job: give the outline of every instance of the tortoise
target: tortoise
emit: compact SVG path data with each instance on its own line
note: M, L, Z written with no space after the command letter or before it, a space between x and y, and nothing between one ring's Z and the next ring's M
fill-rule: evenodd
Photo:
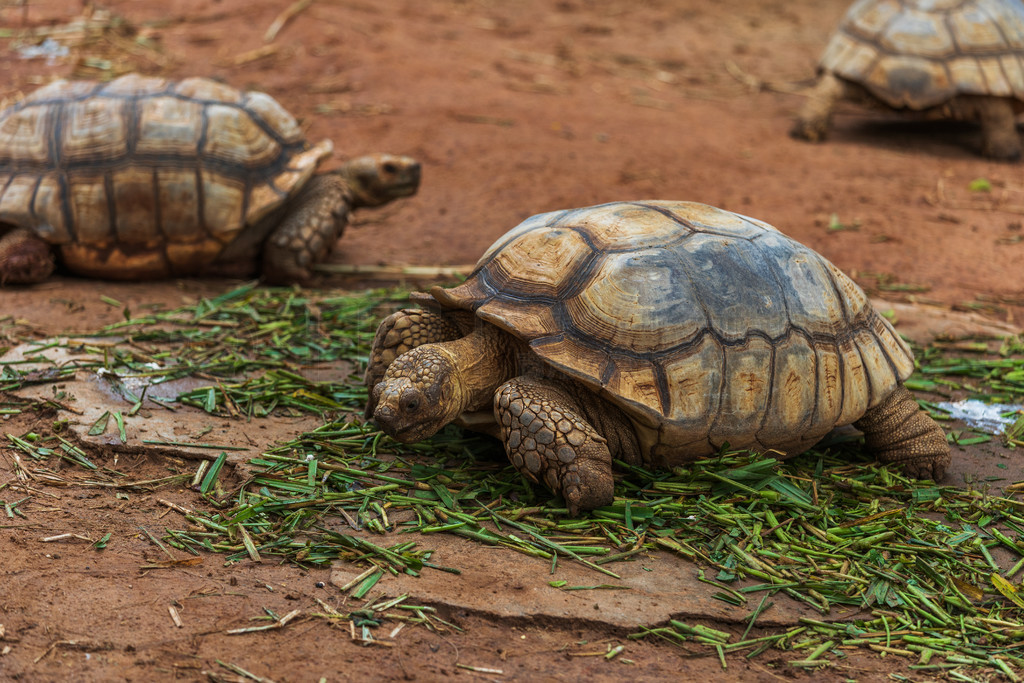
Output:
M790 132L794 137L816 142L825 138L836 102L845 99L912 113L926 119L949 119L981 122L983 154L994 159L1013 160L1021 156L1021 142L1015 128L1015 116L1024 109L1024 4L1019 0L859 0L850 8L827 45L818 67L819 78Z
M943 430L922 410L903 383L915 367L912 353L890 324L873 309L863 291L827 259L763 222L703 204L677 201L634 201L534 215L497 240L481 258L467 280L452 288L435 287L413 298L422 307L401 309L384 319L376 332L365 376L370 395L366 411L386 434L402 442L418 442L454 420L499 437L511 462L523 475L563 496L572 514L612 502L612 459L665 469L716 453L722 446L776 451L786 458L808 449L834 428L852 423L864 432L866 445L882 462L899 463L912 475L939 479L951 459Z
M201 274L247 276L260 271L269 283L307 282L316 262L323 260L343 231L352 209L379 205L417 192L421 165L409 157L380 154L354 158L336 170L315 175L316 167L333 152L329 139L309 146L296 120L273 98L261 92L243 92L206 78L188 78L177 82L131 74L104 83L60 80L47 85L0 114L0 284L42 281L53 271L53 251L67 270L85 276L127 280Z

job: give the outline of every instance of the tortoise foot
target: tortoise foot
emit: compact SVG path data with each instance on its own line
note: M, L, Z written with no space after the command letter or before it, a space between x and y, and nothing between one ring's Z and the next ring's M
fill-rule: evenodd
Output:
M847 86L831 73L823 73L815 85L807 94L807 99L799 114L790 130L790 137L810 142L820 142L826 139L831 123L832 114L837 102L846 94Z
M1022 155L1021 143L1019 139L1015 139L1005 144L992 144L987 141L983 146L982 153L988 158L999 161L1015 162L1020 160Z
M806 120L802 118L798 118L794 123L789 132L790 136L795 139L815 143L824 141L827 135L827 122L820 120Z
M0 285L9 284L25 284L39 282L45 279L54 271L54 259L49 245L26 229L16 229L0 237Z
M504 383L495 393L495 413L509 459L520 472L532 481L544 484L555 493L562 495L571 515L612 503L614 482L611 469L611 457L606 441L582 416L573 399L552 385L542 381L520 377Z

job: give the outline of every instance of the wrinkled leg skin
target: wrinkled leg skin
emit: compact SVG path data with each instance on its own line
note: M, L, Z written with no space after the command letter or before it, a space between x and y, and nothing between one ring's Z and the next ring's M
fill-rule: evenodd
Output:
M47 278L54 271L54 260L50 246L27 229L17 229L0 236L0 285L11 284L27 284L39 282Z
M314 265L324 260L342 234L348 222L349 210L348 203L349 191L344 182L336 175L326 174L313 177L289 203L288 212L267 239L264 246L263 261L263 276L265 281L271 284L306 284L312 279Z
M509 460L528 479L545 485L555 493L564 496L570 515L612 503L613 498L612 458L605 439L582 416L582 412L574 399L551 384L543 381L524 377L517 377L500 386L495 395L495 414Z
M821 142L826 138L831 122L832 113L838 101L843 98L845 89L843 83L831 73L823 73L815 86L810 90L806 101L790 131L791 137L812 142Z
M866 445L882 462L901 464L906 473L917 478L940 480L951 460L949 448L943 429L921 409L910 392L901 385L886 400L866 413L854 426L864 432Z
M364 417L368 420L372 417L376 406L373 396L373 388L382 380L389 365L396 358L412 349L427 343L436 343L455 340L461 337L462 333L455 321L440 314L418 309L401 309L385 318L379 325L372 344L364 379L369 395Z
M982 151L985 156L993 159L1009 161L1015 161L1021 159L1021 140L1016 128L1015 116L1012 103L1009 98L980 98L975 105L978 118L982 128L983 147Z

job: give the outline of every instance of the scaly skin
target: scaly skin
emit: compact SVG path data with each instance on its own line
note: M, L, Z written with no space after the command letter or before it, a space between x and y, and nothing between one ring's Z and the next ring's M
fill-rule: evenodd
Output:
M28 284L42 281L50 275L54 268L53 256L49 245L27 229L15 229L0 236L0 285L11 284Z
M354 158L335 172L314 176L289 203L287 212L268 238L263 250L263 278L271 284L307 283L313 278L313 267L324 260L347 226L351 211L363 207L373 207L416 193L420 177L420 164L411 158L384 154Z
M517 377L503 384L495 394L494 409L507 455L514 466L531 481L544 484L552 491L563 496L570 514L575 516L580 509L588 510L612 503L613 497L612 455L607 441L583 416L579 404L567 393L551 383L526 377Z
M906 473L917 478L930 478L937 481L942 477L951 460L949 448L943 429L922 410L913 396L904 386L900 385L890 396L855 422L854 426L864 432L866 445L882 462L901 464Z
M323 261L342 234L350 216L350 193L342 178L330 175L322 175L311 178L290 203L288 212L267 239L263 251L263 279L271 284L306 283L312 278L314 265Z
M490 405L498 385L515 376L517 342L509 335L490 325L482 324L467 336L448 342L424 344L413 349L395 359L386 369L383 379L369 389L371 401L374 405L373 419L389 436L406 443L412 443L431 436L464 413L478 411Z
M401 309L385 318L379 325L373 341L365 374L365 384L371 394L364 413L367 420L372 417L377 404L373 397L373 389L382 380L389 365L398 357L413 349L426 344L453 341L462 336L462 331L452 318L428 311L417 309Z
M538 363L517 364L526 352L514 338L490 325L480 325L470 334L452 341L420 344L386 364L381 381L374 381L387 353L424 336L424 328L433 334L457 332L459 325L433 314L407 310L393 314L380 325L366 378L370 394L368 409L381 429L399 441L410 443L427 438L461 415L491 407L510 461L523 475L563 496L572 514L611 503L614 483L611 468L613 456L635 464L642 460L632 424L617 408L598 398L580 384L560 376L550 379L518 373L544 370ZM414 326L420 327L418 335L411 332Z

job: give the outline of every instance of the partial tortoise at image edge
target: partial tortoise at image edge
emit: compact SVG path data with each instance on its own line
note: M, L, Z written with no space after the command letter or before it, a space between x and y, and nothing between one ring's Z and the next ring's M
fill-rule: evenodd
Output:
M981 127L983 155L994 159L1017 160L1021 155L1021 140L1016 128L1016 117L1024 108L1024 3L1019 0L860 0L852 5L828 42L818 66L818 80L790 131L794 138L817 142L826 138L837 103L846 100L903 113L928 120L950 119L979 122Z
M261 276L271 284L306 283L341 235L354 208L378 206L417 192L421 165L410 157L377 154L354 158L333 171L316 173L318 167L333 151L331 140L309 145L294 117L269 95L256 91L243 92L206 78L189 78L177 82L129 74L105 83L60 80L43 87L0 114L0 284L40 282L51 274L55 260L70 273L106 279L137 280L190 275Z
M661 469L715 454L724 444L791 457L809 448L836 427L852 424L864 432L867 447L883 462L900 464L912 476L940 479L951 459L943 430L919 406L903 383L915 368L912 353L892 327L871 306L862 289L825 258L763 222L698 203L638 200L546 213L528 219L492 244L465 283L412 296L419 307L396 311L379 324L365 376L370 395L366 412L387 434L402 442L422 441L452 421L497 436L518 471L564 497L572 514L612 502L612 458Z

